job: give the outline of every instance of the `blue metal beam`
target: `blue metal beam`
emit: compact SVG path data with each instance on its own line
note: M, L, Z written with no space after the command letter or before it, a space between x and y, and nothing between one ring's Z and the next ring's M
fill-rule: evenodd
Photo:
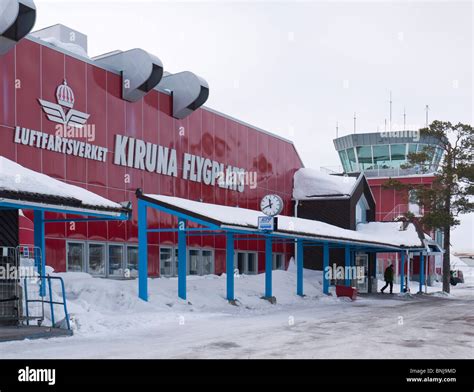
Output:
M351 254L350 247L346 245L345 250L345 286L350 287L351 285L351 281L348 275L348 271L350 270L351 262Z
M401 253L400 251L401 262L400 281L400 293L403 293L404 291L405 277L405 253L403 250Z
M227 300L232 302L235 298L234 297L234 237L233 233L226 233L226 266Z
M186 300L186 284L187 262L186 235L186 222L187 221L180 217L178 219L178 275L178 295L181 299Z
M273 268L272 251L272 237L268 235L265 239L265 297L268 298L272 297L272 272Z
M419 267L420 268L419 275L419 281L420 279L419 286L419 291L422 292L423 290L423 286L425 278L424 258L424 255L421 251L419 258L420 256L420 260Z
M325 243L323 247L323 293L325 294L329 294L329 281L327 277L328 272L329 268L329 248L328 243Z
M145 301L148 301L148 291L147 287L148 279L148 250L147 227L147 205L139 199L138 202L138 266L138 272L139 298Z
M204 220L197 218L194 216L173 210L154 203L149 202L142 199L138 199L146 203L150 207L177 217L183 220L194 222L201 225L205 227L217 229L221 227L220 226Z
M34 210L34 242L35 248L34 253L35 257L35 263L37 266L39 275L42 276L41 281L40 292L40 296L43 297L46 295L46 286L45 275L46 257L45 234L44 211L38 210ZM39 256L37 252L36 250L39 250Z
M71 215L84 216L89 216L115 220L128 220L130 215L123 213L117 216L93 211L86 208L84 212L65 209L61 209L60 207L45 207L39 206L35 204L33 205L27 203L18 203L0 202L0 207L4 207L16 209L32 210L39 211L48 212L52 212ZM75 219L67 219L64 221L75 221Z
M304 248L303 241L299 239L297 241L296 239L297 255L297 261L296 259L297 267L297 295L302 296L304 295L303 284L303 266L304 252Z

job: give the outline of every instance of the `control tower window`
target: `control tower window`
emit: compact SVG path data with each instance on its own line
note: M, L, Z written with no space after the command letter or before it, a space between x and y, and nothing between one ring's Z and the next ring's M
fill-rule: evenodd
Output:
M389 145L374 145L373 147L374 163L380 168L389 168L390 166L390 162Z
M370 146L359 146L358 148L357 146L357 151L359 166L362 170L365 170L373 168L372 147Z
M350 148L346 150L350 166L351 166L351 171L359 171L358 166L354 150L354 148Z
M398 167L403 163L406 161L406 144L392 144L391 147L391 155L392 167Z

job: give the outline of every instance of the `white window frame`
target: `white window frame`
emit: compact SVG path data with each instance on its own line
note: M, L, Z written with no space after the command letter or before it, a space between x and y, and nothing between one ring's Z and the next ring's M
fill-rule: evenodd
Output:
M71 244L75 244L82 245L83 247L82 268L83 269L79 272L86 272L86 268L87 250L87 243L86 241L74 240L67 240L66 243L66 272L78 272L76 271L69 271L69 256L68 258L69 252L69 245Z
M159 248L159 253L158 257L159 261L159 276L162 277L174 277L178 276L178 267L177 262L178 264L177 255L178 247L171 245L160 245ZM172 262L172 274L170 275L162 275L161 270L162 270L161 261L161 249L170 249L172 257L174 256L176 258L175 262Z
M122 272L124 271L127 265L126 261L127 257L127 247L125 243L115 242L107 242L106 245L107 249L106 250L106 276L112 278L118 278L123 277L123 272L122 275L116 275L110 274L110 247L113 246L122 247L122 261L121 266Z
M108 249L107 242L101 241L87 241L87 249L86 268L86 272L95 277L107 277L108 257ZM105 273L103 274L92 274L89 269L90 253L89 251L90 245L103 245L105 249L104 255L105 259L104 261L105 263L105 269L104 267Z
M358 201L357 201L355 210L356 216L356 224L361 223L366 223L367 221L367 211L370 210L367 200L364 194L362 194ZM358 214L359 209L365 209L365 219L363 222L362 217L363 216L359 217L362 219L359 219ZM359 205L362 204L362 206ZM361 213L362 215L362 210Z
M137 250L137 255L138 253L138 244L132 244L124 243L125 252L124 259L124 268L129 268L129 260L128 249L131 248L136 248ZM138 259L137 261L137 275L138 273ZM134 277L136 276L132 276L130 277ZM132 272L131 269L130 272Z

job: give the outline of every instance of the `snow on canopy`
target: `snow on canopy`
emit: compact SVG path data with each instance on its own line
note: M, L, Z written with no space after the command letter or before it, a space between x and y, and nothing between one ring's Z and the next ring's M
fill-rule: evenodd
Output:
M295 172L294 177L293 198L297 200L302 200L311 199L319 197L350 196L356 184L357 180L355 177L330 175L310 168L301 168Z
M278 215L278 231L293 235L310 236L325 239L329 239L377 244L395 247L424 247L413 224L409 224L406 232L400 231L402 223L388 224L380 227L376 230L365 232L362 226L359 231L345 229L319 221L280 215ZM155 201L190 215L198 215L201 219L211 222L216 222L222 226L236 226L257 229L258 217L263 215L260 211L200 202L170 196L146 194L142 197L151 201Z
M410 223L403 230L404 222L368 222L366 223L359 223L357 226L357 231L372 238L376 239L381 242L385 242L393 240L393 236L397 236L396 241L408 247L413 246L420 246L421 242L418 233L414 224ZM426 240L431 237L424 235Z
M4 191L24 193L32 193L40 195L61 197L64 198L72 198L80 201L84 206L108 208L113 209L124 209L121 205L102 197L83 188L68 184L41 173L39 173L24 167L0 155L0 193Z

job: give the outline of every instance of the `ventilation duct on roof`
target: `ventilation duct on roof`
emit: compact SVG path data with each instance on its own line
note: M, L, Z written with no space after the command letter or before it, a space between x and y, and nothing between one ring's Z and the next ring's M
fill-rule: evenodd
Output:
M163 75L163 65L160 59L152 55L141 49L136 48L124 52L120 51L116 51L93 58L95 62L109 66L116 69L122 73L122 99L132 102L135 102L141 99L159 83Z
M6 54L11 49L23 38L30 32L34 25L36 18L36 8L33 0L0 0L0 55Z
M189 71L186 71L175 74L171 74L164 76L159 85L160 88L168 90L172 93L173 101L173 117L179 119L183 119L200 107L207 101L209 94L209 87L206 81L202 78Z
M87 52L87 36L84 34L62 24L57 24L40 30L32 32L30 36L36 37L57 47L83 57L88 57Z

